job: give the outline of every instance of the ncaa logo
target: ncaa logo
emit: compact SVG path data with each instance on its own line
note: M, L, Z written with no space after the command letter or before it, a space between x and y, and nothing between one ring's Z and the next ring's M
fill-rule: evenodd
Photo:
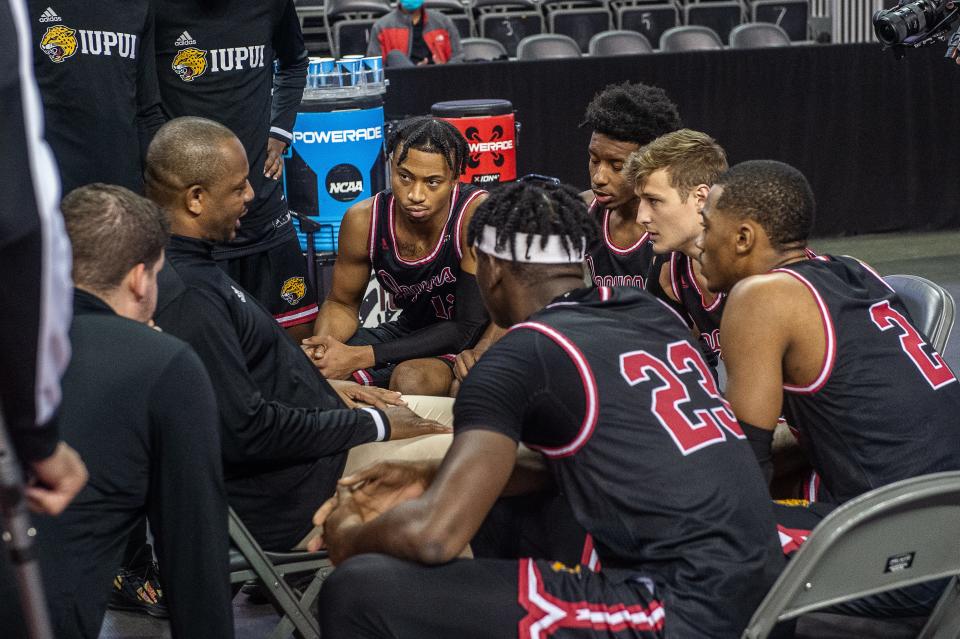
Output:
M330 169L325 180L327 192L333 199L342 202L349 202L355 200L364 190L363 177L359 170L351 164L339 164Z

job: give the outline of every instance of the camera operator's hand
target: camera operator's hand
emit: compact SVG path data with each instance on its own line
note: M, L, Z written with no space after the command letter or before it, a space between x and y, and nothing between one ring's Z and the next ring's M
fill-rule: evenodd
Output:
M419 417L410 409L404 406L389 406L384 411L388 418L390 426L390 441L434 434L447 434L452 433L452 428L443 425L435 421Z
M84 486L88 479L88 472L78 453L61 440L51 457L31 463L34 478L24 491L30 508L35 512L51 515L60 515Z

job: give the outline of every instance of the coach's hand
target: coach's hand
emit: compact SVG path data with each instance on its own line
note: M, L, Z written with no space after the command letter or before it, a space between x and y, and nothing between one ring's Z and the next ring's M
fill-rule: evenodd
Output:
M366 387L351 381L339 380L329 380L330 384L349 408L355 408L359 405L371 406L382 410L392 406L406 406L407 402L402 399L401 393L377 387Z
M283 161L282 156L286 149L287 145L286 143L270 136L268 140L266 161L264 167L264 176L271 179L279 180L282 175L283 167Z
M362 369L373 367L375 363L372 346L348 346L330 336L314 337L303 341L305 347L312 346L314 350L312 357L314 363L326 379L348 379L353 372Z
M390 426L390 440L406 439L423 435L452 433L452 428L443 425L435 421L420 417L407 407L394 406L383 410L388 418Z
M78 453L61 440L51 457L31 463L34 478L24 491L30 508L36 512L51 515L60 515L84 486L88 479L88 472Z

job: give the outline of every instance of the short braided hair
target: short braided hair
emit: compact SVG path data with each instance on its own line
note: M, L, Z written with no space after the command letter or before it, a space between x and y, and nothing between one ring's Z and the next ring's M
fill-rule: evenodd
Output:
M527 245L519 250L528 249L533 240L532 235L542 235L544 243L547 235L559 235L568 253L579 253L584 245L591 246L598 236L597 221L590 215L577 190L569 186L544 182L516 182L502 186L493 192L477 209L468 228L467 242L472 246L488 224L496 229L496 250L503 250L508 244L515 260L518 252L515 239L515 234L528 234ZM522 266L515 261L513 266Z
M607 86L593 97L587 108L581 127L589 127L594 131L616 140L635 143L642 146L665 134L682 128L682 122L676 105L661 88L641 83L624 82Z
M465 171L468 152L467 142L458 129L445 120L427 116L421 116L407 119L399 123L388 140L387 149L388 157L398 150L397 165L402 164L406 158L410 149L439 154L443 156L454 177L458 178Z
M715 205L717 209L754 220L764 228L772 245L777 248L799 243L806 244L813 226L815 215L815 202L811 187L803 174L797 169L787 164L772 160L752 160L735 165L722 174L716 182L723 190Z

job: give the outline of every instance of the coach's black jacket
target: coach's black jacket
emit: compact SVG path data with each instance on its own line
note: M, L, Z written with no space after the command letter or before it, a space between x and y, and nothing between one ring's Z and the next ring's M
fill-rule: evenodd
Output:
M61 437L81 455L89 471L89 482L60 517L38 517L40 551L46 590L58 638L97 637L130 528L147 515L154 537L174 637L233 637L233 625L228 561L227 502L223 484L215 400L211 384L197 355L183 341L158 332L141 323L118 316L105 302L87 292L75 291L75 312L70 334L74 354L62 382Z
M213 243L174 235L167 249L167 264L161 272L156 322L162 329L184 339L196 349L211 376L219 404L225 473L229 500L259 542L268 549L289 550L310 530L312 513L332 492L345 464L346 452L352 446L388 438L387 416L372 409L348 409L302 351L282 330L267 310L223 272L212 258Z

